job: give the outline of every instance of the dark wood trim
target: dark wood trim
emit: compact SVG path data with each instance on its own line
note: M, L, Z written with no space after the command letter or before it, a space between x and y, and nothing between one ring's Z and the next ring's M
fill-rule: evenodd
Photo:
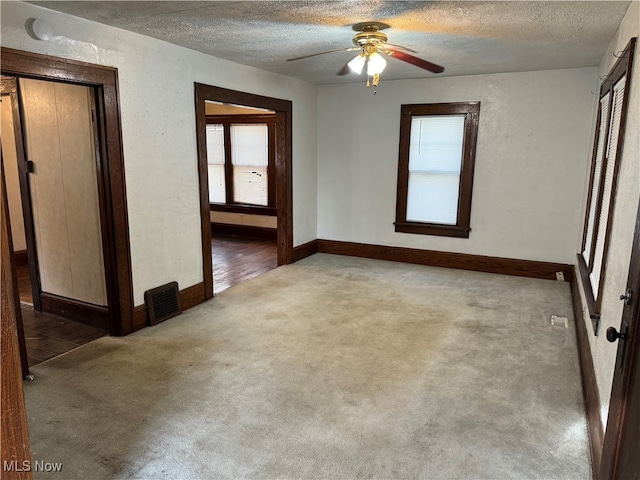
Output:
M225 223L211 222L211 233L220 235L235 236L251 238L276 240L277 236L277 229L264 227L245 225L227 224Z
M313 240L304 244L294 247L293 252L293 262L296 262L314 254L318 252L318 240Z
M115 68L11 49L2 47L0 59L2 74L66 82L93 87L97 98L99 130L101 134L101 161L98 167L103 182L100 192L103 197L99 202L108 209L105 213L107 226L106 233L107 245L103 245L109 260L105 265L105 269L110 269L111 273L107 287L110 314L109 327L110 333L114 335L125 335L133 331L133 292L126 190L118 86L118 72Z
M205 295L207 299L213 297L213 279L211 250L210 207L208 192L208 171L206 149L206 119L205 104L207 100L272 110L276 112L275 155L275 179L277 222L278 265L292 263L293 241L292 170L292 102L203 84L194 83L195 97L196 127L201 221L203 268L203 275L205 287Z
M29 365L27 355L26 339L23 325L20 298L17 279L16 267L14 259L13 244L10 221L8 201L5 178L4 166L1 149L0 151L0 173L1 181L0 195L2 196L0 210L4 219L5 219L1 228L6 231L7 239L3 238L3 242L6 242L8 261L3 259L2 261L7 261L9 277L4 280L11 280L11 285L7 286L7 291L13 294L11 299L13 303L8 312L13 314L13 319L17 336L18 349L20 354L21 369L23 378L29 374Z
M262 123L275 124L275 113L271 114L254 114L238 115L240 114L232 115L206 115L207 124L225 124Z
M22 378L24 374L24 364L20 350L18 325L22 323L19 318L20 311L12 248L11 229L9 220L3 164L0 160L0 257L0 304L0 350L2 357L0 372L0 409L2 416L0 442L0 464L4 467L5 463L16 462L18 466L22 466L24 461L31 462L31 456ZM6 472L3 467L2 478L7 480L32 479L32 471L23 472L12 469Z
M480 102L459 102L457 103L423 104L406 104L401 106L400 138L399 149L396 214L395 232L468 238L471 231L470 224L475 159L480 108ZM463 146L459 184L459 193L456 225L446 225L411 221L407 221L407 202L409 175L409 158L412 116L439 115L452 115L454 114L465 114L465 120Z
M35 239L35 227L31 205L30 186L28 178L22 123L22 113L19 98L19 85L15 77L4 77L1 82L3 92L9 95L12 108L12 114L16 152L23 219L27 252L27 263L29 270L33 304L35 310L41 311L41 304L40 297L41 287L36 244Z
M109 312L107 307L99 306L76 300L63 297L45 292L42 292L41 296L42 302L42 311L59 317L109 330Z
M183 311L200 304L207 300L206 298L206 289L204 281L186 288L179 291L181 306ZM134 331L137 331L149 325L146 304L135 306L133 315L134 321Z
M232 157L231 134L229 126L223 126L224 147L225 157L225 186L226 204L233 204L235 191L234 190Z
M595 298L589 277L589 270L582 254L577 254L577 265L578 267L577 274L579 278L576 280L581 282L585 296L587 307L587 312L591 320L594 335L598 335L600 323L600 314L597 312Z
M596 479L600 468L603 445L603 430L600 409L601 408L598 388L589 340L578 283L577 281L572 281L571 288L578 354L579 358L584 402L586 412L594 476Z
M233 213L237 213L254 215L273 216L277 216L277 209L273 207L266 207L253 205L235 204L210 204L210 211Z
M474 255L468 254L416 249L400 247L376 245L328 240L318 240L318 252L376 259L440 267L451 268L517 276L556 280L556 272L562 272L566 281L573 281L573 266L565 264Z
M454 226L434 224L428 224L417 222L410 222L394 222L396 232L421 234L426 235L445 236L463 238L468 238L471 230L470 228L466 228Z
M21 250L19 251L14 251L14 257L15 265L16 267L27 266L28 264L28 259L27 250Z

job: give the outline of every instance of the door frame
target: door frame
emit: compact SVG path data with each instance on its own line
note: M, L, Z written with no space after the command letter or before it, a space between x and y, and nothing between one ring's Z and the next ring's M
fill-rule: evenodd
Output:
M109 317L109 330L111 335L125 335L133 331L133 296L129 234L120 113L118 85L118 72L116 68L92 64L2 47L0 53L0 64L3 75L61 82L91 87L95 93L98 129L98 136L100 140L100 154L96 160L103 243Z
M629 472L635 471L635 478L640 478L640 467L637 456L640 449L640 203L639 201L628 277L626 288L631 290L631 301L624 305L620 330L627 335L626 340L618 340L618 346L609 411L602 453L601 467L598 477L602 480L627 479Z
M2 76L0 89L4 95L8 95L11 103L12 114L18 171L18 177L20 186L22 210L24 218L24 223L27 257L27 264L29 271L34 309L38 311L42 311L40 292L41 292L38 261L36 252L34 226L32 215L30 196L24 193L28 192L29 186L27 182L25 151L23 140L22 121L20 109L18 90L18 82L16 77L8 77Z
M196 130L197 140L198 170L201 218L203 273L205 288L205 300L213 297L213 276L211 243L210 208L208 188L208 170L206 144L206 120L205 101L212 101L272 110L276 112L275 177L277 221L277 265L289 264L293 262L293 223L292 200L292 101L285 100L237 91L195 82L194 87L195 93Z

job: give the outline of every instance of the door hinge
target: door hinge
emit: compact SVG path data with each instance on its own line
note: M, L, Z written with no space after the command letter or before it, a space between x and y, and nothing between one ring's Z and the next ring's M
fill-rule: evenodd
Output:
M26 162L26 169L27 173L35 173L35 164L33 161L29 160L27 161Z

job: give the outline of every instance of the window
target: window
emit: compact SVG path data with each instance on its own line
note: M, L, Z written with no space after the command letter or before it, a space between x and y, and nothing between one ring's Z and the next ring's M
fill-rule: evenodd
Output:
M209 185L209 201L212 206L259 207L275 207L274 174L274 151L275 117L267 115L248 115L244 116L207 116L206 136Z
M577 256L580 273L595 332L597 334L602 293L605 275L609 236L613 217L618 170L622 147L621 140L624 136L624 128L631 70L635 39L633 39L627 47L601 86L599 100L599 104L588 197L581 253Z
M469 238L471 198L480 103L476 102L461 103L402 105L401 116L395 232L400 232Z

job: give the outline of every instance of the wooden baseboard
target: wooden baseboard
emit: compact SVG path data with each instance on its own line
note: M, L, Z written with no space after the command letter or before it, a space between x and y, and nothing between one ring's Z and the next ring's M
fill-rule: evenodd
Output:
M270 239L275 240L277 237L277 229L271 228L253 226L218 223L211 222L211 233L220 235L235 236L262 239Z
M562 272L566 281L573 281L573 266L564 264L474 255L397 247L327 240L318 240L317 246L318 252L369 258L440 267L452 268L527 277L556 280L556 272Z
M21 250L19 251L14 251L14 256L15 266L17 267L26 266L28 265L28 261L27 250Z
M313 240L302 245L293 248L293 254L292 258L293 262L296 262L314 254L318 252L318 240Z
M600 468L603 448L604 434L601 418L601 407L593 360L590 347L587 328L585 321L581 297L578 284L580 280L572 281L571 289L576 330L576 334L584 398L590 441L593 472L594 478L597 479Z
M205 290L204 281L186 288L179 291L181 306L183 311L202 303L205 301ZM148 326L147 308L145 304L134 307L133 318L133 331L136 331Z
M109 315L108 308L87 303L43 292L41 295L41 307L43 312L81 323L92 325L109 331Z

